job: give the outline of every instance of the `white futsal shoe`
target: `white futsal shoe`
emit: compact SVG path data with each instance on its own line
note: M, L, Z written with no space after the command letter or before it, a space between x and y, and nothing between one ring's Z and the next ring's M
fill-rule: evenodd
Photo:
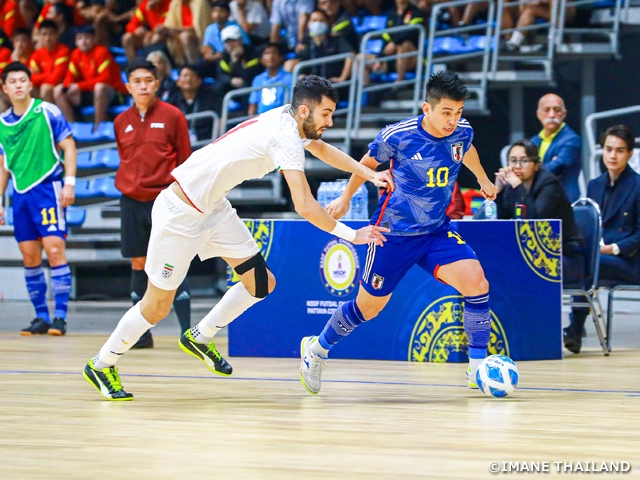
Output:
M302 338L300 351L301 355L301 359L300 378L303 385L311 394L316 394L320 391L322 371L326 360L311 351L311 344L317 337L310 336Z
M467 382L467 386L472 389L477 389L479 388L477 384L475 371L472 374L470 366L469 368L468 366L466 373Z

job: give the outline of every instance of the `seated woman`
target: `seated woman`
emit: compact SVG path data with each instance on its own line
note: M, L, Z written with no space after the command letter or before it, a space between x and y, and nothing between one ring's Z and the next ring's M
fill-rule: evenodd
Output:
M505 219L515 218L538 219L562 219L562 262L563 282L564 286L581 282L585 275L585 260L584 241L575 221L573 210L565 190L559 179L552 173L542 167L536 145L525 138L511 145L508 156L508 166L500 169L496 176L496 186L499 192L496 201L498 209L498 218Z

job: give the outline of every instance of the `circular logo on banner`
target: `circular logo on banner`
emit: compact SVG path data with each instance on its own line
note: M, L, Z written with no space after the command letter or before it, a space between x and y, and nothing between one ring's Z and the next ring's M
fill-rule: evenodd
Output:
M343 296L349 294L355 287L357 279L359 275L359 259L356 251L351 243L341 239L332 239L324 248L320 260L320 270L321 278L325 287L332 294L338 296Z

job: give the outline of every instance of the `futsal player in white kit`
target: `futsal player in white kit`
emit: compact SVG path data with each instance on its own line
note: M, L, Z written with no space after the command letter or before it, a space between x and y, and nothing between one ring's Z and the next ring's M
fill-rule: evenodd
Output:
M115 330L96 356L89 360L83 372L85 378L108 400L133 400L133 395L124 390L115 364L136 342L140 336L168 315L177 288L185 278L192 259L197 254L202 260L220 256L236 271L241 281L229 289L218 303L199 324L182 334L179 343L181 349L203 361L211 371L224 376L231 375L232 367L217 351L213 342L214 335L250 307L264 298L275 288L275 278L268 268L253 237L225 197L232 188L246 180L260 178L275 169L282 172L289 186L296 211L318 228L356 244L383 243L388 229L372 225L355 230L331 218L313 197L304 173L305 149L329 165L360 176L380 187L393 189L393 181L389 172L376 172L364 166L336 148L320 140L322 133L333 124L332 116L339 96L328 80L313 75L299 81L294 90L292 104L272 110L239 125L209 145L195 152L171 173L176 181L157 197L152 210L152 228L145 268L149 281L147 290L141 301L125 313Z

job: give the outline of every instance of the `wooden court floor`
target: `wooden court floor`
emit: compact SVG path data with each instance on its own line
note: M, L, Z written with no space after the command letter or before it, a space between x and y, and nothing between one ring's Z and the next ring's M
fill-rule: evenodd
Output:
M81 376L82 367L107 337L96 335L28 338L6 333L0 335L0 479L192 479L351 478L374 479L422 478L472 479L481 478L523 478L531 474L489 474L490 462L551 462L551 476L558 476L553 462L630 462L632 469L624 478L640 478L640 350L616 350L607 359L594 349L562 361L520 362L521 386L511 397L497 401L465 387L463 365L334 360L327 363L322 392L313 397L299 384L297 359L229 358L235 370L231 378L214 377L200 362L178 350L175 337L155 336L157 349L129 352L119 364L125 388L136 395L134 403L106 403ZM225 339L221 339L220 352L226 353Z

